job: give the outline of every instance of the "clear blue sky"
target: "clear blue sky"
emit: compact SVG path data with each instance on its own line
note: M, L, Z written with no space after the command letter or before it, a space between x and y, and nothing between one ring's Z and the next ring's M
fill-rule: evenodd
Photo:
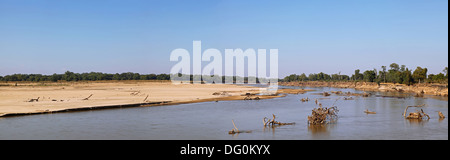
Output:
M448 0L310 0L306 1L266 0L243 1L239 0L79 0L0 0L0 75L19 73L35 73L44 74L63 73L67 70L80 73L93 71L109 73L126 72L151 73L169 73L170 69L175 63L169 61L170 52L178 47L192 50L192 40L202 40L202 49L213 48L219 49L224 53L224 48L248 48L279 49L279 76L283 77L292 73L298 74L324 72L330 74L341 72L350 75L357 69L366 70L375 68L379 70L382 65L388 66L393 62L414 69L418 66L427 67L430 73L440 73L448 64Z

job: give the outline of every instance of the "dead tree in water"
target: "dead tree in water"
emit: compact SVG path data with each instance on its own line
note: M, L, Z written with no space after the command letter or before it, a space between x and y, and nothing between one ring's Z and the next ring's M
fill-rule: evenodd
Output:
M324 107L314 108L312 111L312 112L311 116L308 116L308 123L311 124L315 125L320 124L325 124L333 122L337 119L338 115L337 117L338 110L339 111L336 106L332 106L334 107L326 108L327 107L323 108Z
M299 100L303 102L308 102L310 100L307 96L307 98L303 98Z
M232 121L234 128L235 129L233 129L227 133L232 134L247 133L251 133L251 131L239 131L234 122L234 120L232 120Z
M274 127L276 125L281 125L279 126L284 125L292 125L296 123L283 123L276 121L275 120L276 117L273 113L272 116L273 114L273 119L270 119L266 117L263 118L263 122L264 126L270 126Z
M364 113L369 114L376 114L376 112L370 111L367 109L364 111Z
M334 107L335 103L340 99L337 99L332 106L333 107L327 108L323 108L321 104L319 102L319 108L314 108L311 115L307 117L308 119L308 124L317 125L331 123L336 121L338 117L337 114L339 111L335 105Z
M442 112L438 111L438 114L440 119L444 119L445 117Z
M424 103L423 105L415 106L407 106L404 111L403 116L404 117L407 119L423 119L424 117L428 117L426 118L430 119L429 115L424 112L423 109L417 110L415 111L417 112L412 112L408 114L408 116L406 116L407 114L407 109L411 107L418 107L416 108L424 107L425 105Z

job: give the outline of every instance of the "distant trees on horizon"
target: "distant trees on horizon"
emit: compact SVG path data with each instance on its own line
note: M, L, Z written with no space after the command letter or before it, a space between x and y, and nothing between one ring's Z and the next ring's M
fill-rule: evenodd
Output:
M356 69L353 75L349 76L348 75L334 74L329 75L322 72L315 74L309 74L307 77L304 73L300 75L292 74L281 80L287 82L296 81L362 81L366 82L389 83L396 83L410 85L412 84L425 82L432 83L448 83L448 67L444 67L443 73L435 74L427 74L428 70L427 68L418 67L413 71L408 68L404 65L398 65L397 63L393 63L389 65L390 69L388 71L386 66L381 66L381 70L377 72L377 69L369 70L362 72L358 69Z
M322 72L315 74L311 74L307 75L304 73L300 75L292 74L279 80L282 81L288 82L295 81L358 81L384 83L396 83L409 85L417 83L448 83L448 67L445 67L441 74L428 74L428 68L417 67L414 71L409 69L404 65L399 65L393 62L390 66L388 71L386 66L381 66L381 70L377 71L377 69L369 70L362 72L358 69L355 70L354 74L350 76L346 75L342 75L339 73L330 75ZM64 81L88 81L111 80L170 80L170 74L142 74L130 72L110 74L110 73L93 72L87 73L76 73L67 71L63 74L44 75L40 74L16 74L3 76L0 76L0 81L21 81L36 82L49 81L53 82ZM222 80L223 82L226 76L222 76ZM244 77L244 81L247 81L248 77ZM191 80L193 79L193 75L191 75ZM232 79L236 79L235 75ZM255 79L259 82L258 78Z
M44 75L40 74L17 74L9 75L2 77L0 75L0 81L28 81L33 82L50 81L54 82L61 81L89 81L110 80L170 80L170 75L166 74L143 74L128 72L119 74L119 73L112 74L108 73L95 72L85 73L76 73L67 71L63 74Z

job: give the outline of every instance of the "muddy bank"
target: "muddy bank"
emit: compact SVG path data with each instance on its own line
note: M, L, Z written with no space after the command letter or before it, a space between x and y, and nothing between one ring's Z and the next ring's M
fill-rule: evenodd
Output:
M327 82L311 81L306 82L279 82L279 85L290 86L294 86L317 87L324 87L347 88L352 88L360 90L371 91L394 92L399 92L414 93L419 95L423 94L425 95L444 96L448 96L448 85L438 84L417 84L409 86L401 84L386 83L382 83L378 84L373 82Z

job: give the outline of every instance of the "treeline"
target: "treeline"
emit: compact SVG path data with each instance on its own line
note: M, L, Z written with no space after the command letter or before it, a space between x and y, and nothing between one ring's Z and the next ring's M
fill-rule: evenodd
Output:
M33 82L50 81L54 82L61 81L88 81L109 80L170 80L170 75L166 74L143 74L128 72L119 74L119 73L112 74L106 73L97 72L83 73L75 73L68 71L63 74L44 75L40 74L16 74L4 76L4 77L0 76L0 81L28 81Z
M4 76L4 77L0 76L0 81L19 81L38 82L53 81L51 82L66 81L88 81L111 80L170 80L170 74L142 74L130 72L122 73L121 74L117 73L113 74L97 72L83 73L76 73L67 71L63 74L44 75L40 74L16 74ZM202 83L206 81L211 83L214 79L210 76L194 75L189 75L191 83L195 79L199 79ZM232 77L233 83L235 83L238 77L235 76L222 76L221 82L225 82L226 78ZM248 77L241 77L244 83L248 83ZM259 83L260 79L255 77L257 83ZM179 72L177 76L183 76Z
M399 65L393 62L389 67L389 71L386 66L382 66L380 70L375 69L362 72L359 69L355 70L354 74L350 76L346 75L336 74L331 74L331 75L321 72L317 74L309 74L308 76L304 73L300 75L293 74L285 77L282 81L290 82L291 81L363 81L367 82L388 83L397 83L409 85L422 82L431 83L448 83L448 67L444 67L443 73L435 74L428 74L428 68L417 67L414 71L409 69L404 65Z

